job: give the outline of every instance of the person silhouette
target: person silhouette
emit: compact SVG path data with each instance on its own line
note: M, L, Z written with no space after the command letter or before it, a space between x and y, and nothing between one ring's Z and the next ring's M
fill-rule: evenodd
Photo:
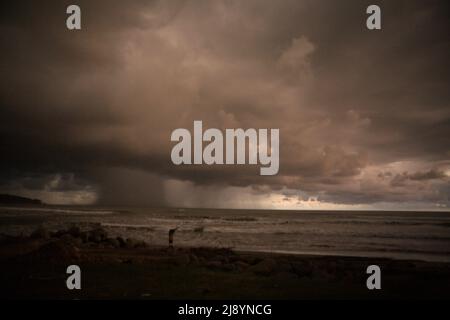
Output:
M177 227L173 229L170 229L169 232L169 247L171 247L172 249L173 245L173 240L175 231L179 228Z

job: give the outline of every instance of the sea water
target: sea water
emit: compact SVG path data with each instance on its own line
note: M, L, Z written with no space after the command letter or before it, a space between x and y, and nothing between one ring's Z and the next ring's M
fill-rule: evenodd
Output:
M175 246L189 246L224 247L245 251L259 251L298 254L340 255L355 256L386 257L400 259L415 259L433 261L450 261L450 212L328 211L239 210L207 209L147 208L64 207L53 206L49 207L0 207L0 233L13 235L28 234L41 225L52 231L60 230L75 225L87 230L101 225L112 236L130 237L145 241L150 244L166 246L168 242L168 230L178 227L174 239Z

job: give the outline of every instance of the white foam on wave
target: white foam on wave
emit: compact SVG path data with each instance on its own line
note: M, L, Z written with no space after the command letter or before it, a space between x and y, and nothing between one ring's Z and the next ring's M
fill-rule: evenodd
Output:
M145 229L149 229L149 228L153 229L155 227L150 225L137 224L133 224L117 223L102 223L100 224L104 227L117 228L128 228Z

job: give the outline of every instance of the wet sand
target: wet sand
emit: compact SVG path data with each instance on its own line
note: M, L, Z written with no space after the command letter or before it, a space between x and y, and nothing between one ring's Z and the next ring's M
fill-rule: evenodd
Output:
M0 296L4 299L206 299L417 299L450 299L450 264L446 263L354 257L298 255L240 252L224 248L172 248L151 246L131 239L111 239L101 230L87 235L75 230L49 235L44 233L26 237L0 237ZM373 264L380 266L382 273L381 290L368 290L366 286L366 267ZM80 265L82 290L68 290L66 286L66 267L72 264Z

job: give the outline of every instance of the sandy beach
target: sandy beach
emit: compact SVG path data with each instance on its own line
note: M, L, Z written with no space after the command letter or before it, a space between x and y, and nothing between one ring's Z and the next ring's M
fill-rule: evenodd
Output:
M441 262L429 262L357 257L297 255L247 252L238 252L225 248L173 248L154 246L132 239L110 238L102 228L82 233L77 227L66 230L50 233L40 229L30 236L20 237L2 236L0 240L1 297L8 299L26 298L33 299L371 299L450 298L450 264ZM82 271L82 290L68 290L66 286L66 267L72 264L79 265ZM382 290L368 290L366 286L366 267L372 264L379 265L382 271Z

